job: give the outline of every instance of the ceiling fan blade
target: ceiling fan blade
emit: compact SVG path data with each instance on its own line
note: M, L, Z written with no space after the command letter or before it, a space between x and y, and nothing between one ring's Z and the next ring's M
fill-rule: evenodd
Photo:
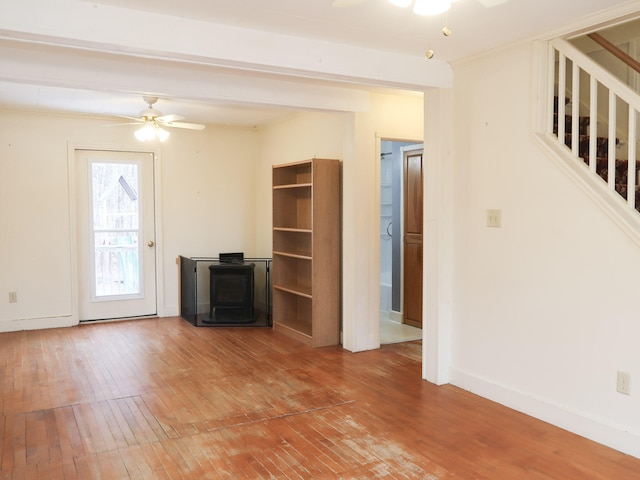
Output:
M109 115L129 120L132 120L136 122L142 122L143 120L138 117L133 117L124 115L114 114L107 114Z
M169 115L165 115L157 117L156 120L157 121L164 124L177 121L183 120L186 118L185 117L175 114L167 114Z
M511 0L478 0L480 3L486 7L493 7L501 5Z
M342 8L346 8L360 5L366 2L368 0L333 0L331 4L333 7Z
M206 126L202 124L189 123L179 122L163 122L162 125L167 127L171 127L187 129L198 130L203 130Z

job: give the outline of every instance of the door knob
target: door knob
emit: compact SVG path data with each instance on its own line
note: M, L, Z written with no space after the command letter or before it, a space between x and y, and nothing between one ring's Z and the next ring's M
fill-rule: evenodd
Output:
M154 247L155 246L155 242L151 240L148 242L148 246L150 247Z

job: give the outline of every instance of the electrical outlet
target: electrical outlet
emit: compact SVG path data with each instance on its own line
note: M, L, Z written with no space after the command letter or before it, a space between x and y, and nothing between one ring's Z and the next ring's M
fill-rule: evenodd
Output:
M628 395L630 395L630 374L626 372L617 371L617 392Z
M13 292L9 292L8 297L9 295L9 303L17 303L17 292L11 291Z

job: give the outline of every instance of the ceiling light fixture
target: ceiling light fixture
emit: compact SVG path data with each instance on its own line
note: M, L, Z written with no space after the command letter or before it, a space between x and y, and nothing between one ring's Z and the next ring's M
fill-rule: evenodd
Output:
M170 134L169 132L158 126L154 121L150 120L146 121L142 127L134 132L135 137L140 141L152 141L157 139L161 142L166 141Z
M389 0L390 3L401 8L406 8L413 4L413 12L418 15L425 16L435 16L447 12L451 9L452 3L453 3L459 0L414 0ZM446 37L450 36L452 32L448 25L448 18L447 23L442 30L442 34ZM425 58L430 59L434 58L435 54L433 49L429 48L425 53ZM507 0L495 0L503 2Z
M415 4L413 0L389 0L392 4L402 8L409 7L413 2L413 12L422 16L432 16L447 12L451 8L451 4L457 0L415 0Z

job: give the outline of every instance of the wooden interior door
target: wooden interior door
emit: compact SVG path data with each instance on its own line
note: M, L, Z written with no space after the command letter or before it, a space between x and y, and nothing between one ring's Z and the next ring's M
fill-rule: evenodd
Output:
M404 160L404 275L403 323L420 328L422 328L422 292L423 264L423 149L405 153Z

